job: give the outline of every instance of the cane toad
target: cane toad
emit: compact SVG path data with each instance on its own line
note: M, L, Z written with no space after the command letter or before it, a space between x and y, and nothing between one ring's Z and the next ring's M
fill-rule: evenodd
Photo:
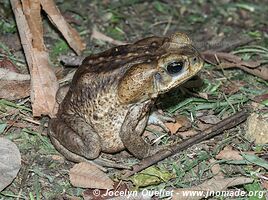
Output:
M115 47L107 51L86 57L78 68L74 76L67 94L60 105L57 117L50 120L49 127L49 136L56 149L62 153L67 159L75 161L79 160L78 158L94 159L98 157L101 152L110 153L114 153L126 149L136 157L140 159L148 156L156 152L156 149L151 146L143 140L141 136L148 122L148 118L152 123L159 120L154 115L149 119L150 111L157 97L175 87L180 85L193 76L202 68L203 62L198 52L193 46L191 41L188 36L182 33L176 33L168 37L158 37L154 36L140 40L134 43Z

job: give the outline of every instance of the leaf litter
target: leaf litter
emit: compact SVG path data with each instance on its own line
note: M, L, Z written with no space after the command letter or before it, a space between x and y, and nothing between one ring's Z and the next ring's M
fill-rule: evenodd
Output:
M248 62L246 63L242 60L236 60L237 58L231 56L231 59L228 60L228 59L222 63L226 63L226 68L231 66L235 64L235 65L239 65L238 64L244 67L246 67L250 69L252 68L254 70L260 66L258 66L256 65L260 63L252 63ZM215 112L211 113L213 116L215 113L215 117L219 112L217 110L218 103L217 102L213 102L215 103L214 108L216 107ZM171 132L176 132L180 134L179 127L175 127L173 131ZM214 123L213 120L207 119L203 121L204 123L208 122L209 123ZM185 109L185 107L181 107L183 108L179 111L182 111L186 113L189 112L190 108L189 110ZM256 160L248 158L250 160L253 162L258 163ZM239 93L239 89L238 91L237 88L233 90ZM157 8L161 10L162 9L158 7L162 5L160 3ZM194 155L195 156L196 155L194 151L193 155L193 159L195 159ZM211 98L209 97L211 96L207 95L208 98L206 99L208 100ZM15 106L19 109L21 105L19 107L16 105L12 105L14 106ZM194 166L200 167L198 163ZM193 107L194 105L190 103L189 105ZM223 185L224 182L218 181L219 182ZM205 74L209 72L205 70ZM206 148L207 148L205 144L203 147ZM208 106L209 104L209 102L205 102L207 103ZM220 63L214 63L217 65ZM179 124L176 124L176 126L179 126ZM183 157L179 157L182 159L183 161ZM175 165L177 164L173 163L171 164ZM8 102L5 102L5 106L7 103ZM109 40L113 39L111 38L111 36ZM162 30L158 28L159 27L156 27L160 30ZM150 10L147 11L150 12ZM104 30L102 29L101 29L102 31ZM133 34L135 32L134 30ZM109 33L106 34L109 35ZM232 94L232 92L229 93ZM12 104L8 103L9 104L11 105ZM162 181L158 182L161 183L161 182ZM223 107L222 104L221 106ZM92 186L95 187L97 186ZM107 37L109 37L108 35ZM190 129L189 131L191 131ZM204 107L203 108L204 110ZM224 112L224 109L223 110ZM192 113L192 110L191 111ZM194 112L193 113L194 115ZM187 129L186 130L187 132Z

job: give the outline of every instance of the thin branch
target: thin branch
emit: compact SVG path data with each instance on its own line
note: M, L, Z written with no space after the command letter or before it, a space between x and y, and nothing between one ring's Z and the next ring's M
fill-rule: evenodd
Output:
M248 115L249 115L246 110L243 110L231 116L208 128L195 136L175 145L173 145L169 148L165 150L160 151L156 154L152 156L148 157L144 159L139 163L135 165L134 165L132 170L127 170L123 171L122 178L126 178L158 162L179 152L197 143L199 143L203 141L213 137L221 133L226 130L230 129L236 126L247 119Z

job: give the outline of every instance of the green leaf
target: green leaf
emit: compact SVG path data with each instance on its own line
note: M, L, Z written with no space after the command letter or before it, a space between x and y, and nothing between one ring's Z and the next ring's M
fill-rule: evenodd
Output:
M265 191L263 191L259 183L258 182L254 182L249 184L244 185L244 187L248 193L248 200L265 200Z
M241 154L243 158L251 163L255 164L264 168L267 170L268 170L268 162L263 159L262 159L255 155L245 154L243 153Z
M236 6L236 7L244 9L249 11L252 12L256 11L256 7L253 5L248 4L244 3L238 3L234 5Z
M0 123L0 134L3 133L7 125L6 123Z
M1 20L0 23L0 32L3 33L15 33L16 31L16 26L14 22L12 22L10 23L3 20Z
M136 187L143 187L152 185L156 185L162 182L166 182L175 177L175 174L170 173L170 172L165 170L161 170L158 168L154 166L152 166L135 175L133 175L130 179Z
M158 1L157 1L153 3L154 6L157 11L161 13L166 14L168 11L167 6L164 4Z
M261 102L261 103L265 105L266 106L268 106L268 99Z

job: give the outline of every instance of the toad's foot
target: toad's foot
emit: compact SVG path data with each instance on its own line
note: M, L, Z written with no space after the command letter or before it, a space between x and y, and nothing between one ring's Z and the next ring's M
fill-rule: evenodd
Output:
M176 120L172 117L166 116L156 111L154 111L154 113L153 111L149 117L148 124L148 125L153 124L158 126L162 128L164 131L169 132L171 131L167 128L167 127L164 122L175 122Z

